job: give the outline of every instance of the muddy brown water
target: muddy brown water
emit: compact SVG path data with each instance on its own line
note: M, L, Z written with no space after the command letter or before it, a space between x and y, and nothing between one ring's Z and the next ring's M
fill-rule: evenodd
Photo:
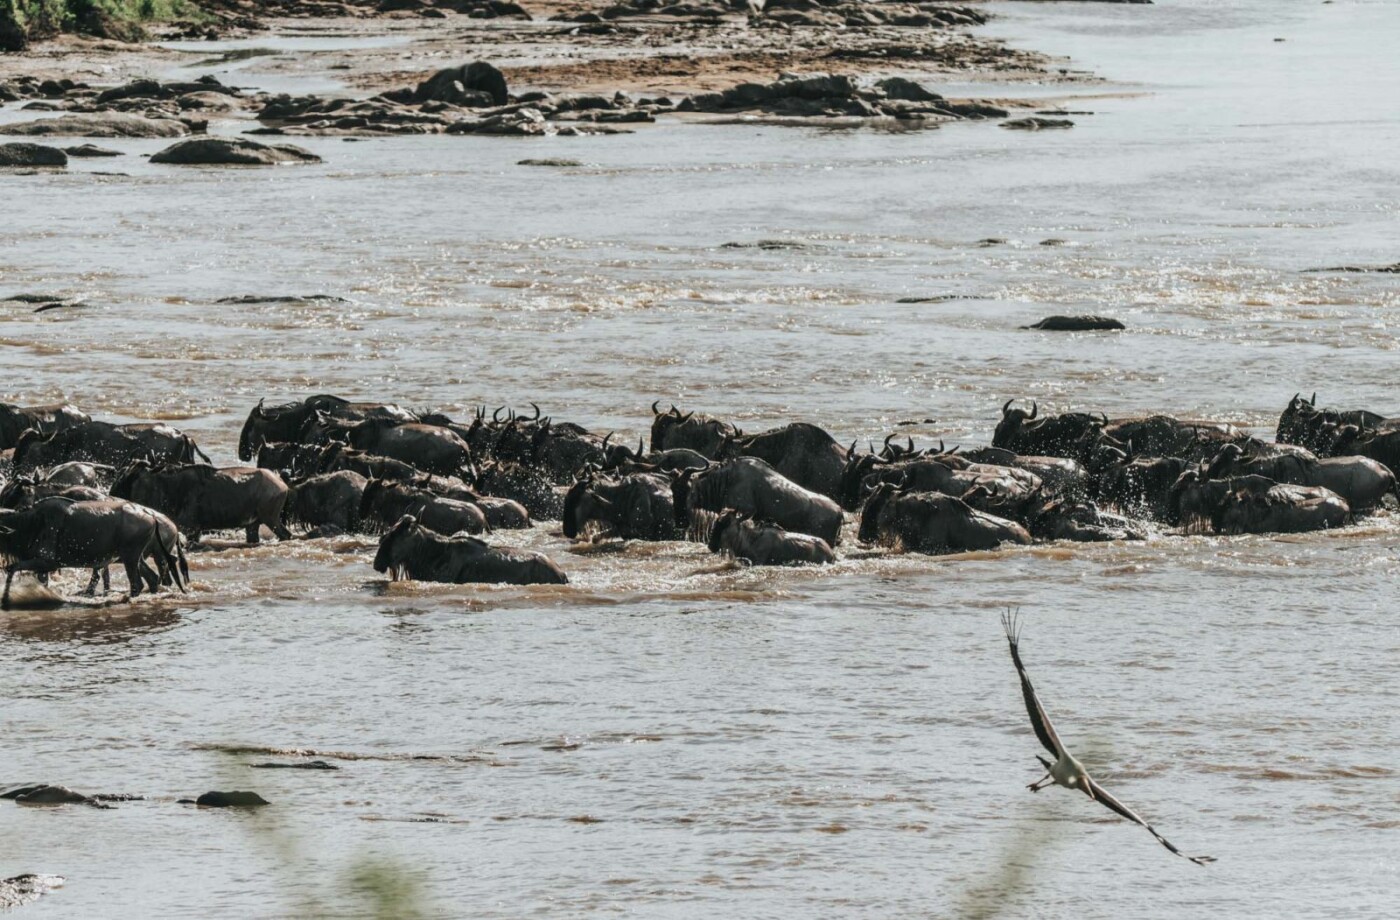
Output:
M194 557L195 594L92 609L0 613L1 779L147 796L110 810L0 806L0 878L31 871L68 877L66 886L24 910L36 917L195 917L354 914L346 874L366 857L403 867L433 916L844 917L965 915L1018 867L1028 887L1008 893L1007 917L1389 916L1400 894L1394 600L1400 532L1385 513L1346 531L1290 538L1155 538L1141 545L1049 546L942 559L857 555L819 572L727 568L697 545L631 545L619 551L574 551L548 525L501 539L551 552L574 579L567 589L388 585L371 570L372 541L347 539L233 549ZM1304 267L1396 261L1399 6L1382 2L1006 6L991 30L1106 77L1072 102L1074 130L1026 135L976 123L900 134L662 123L622 138L527 140L459 137L304 141L326 164L271 172L168 170L142 160L159 142L111 141L129 157L52 176L0 176L0 290L78 294L88 306L33 315L23 304L0 307L6 402L69 399L104 417L171 419L228 464L242 418L255 401L331 392L457 412L509 402L635 438L655 397L726 415L752 431L800 417L847 438L877 436L902 419L914 437L983 443L1005 398L1036 397L1044 406L1216 417L1267 430L1294 391L1319 389L1321 402L1397 413L1394 275L1301 274ZM1185 850L1219 857L1208 870L1172 858L1141 830L1066 792L1025 793L1040 771L996 615L1009 604L1023 610L1026 661L1060 730L1105 784ZM1051 336L1016 327L1067 311L1117 316L1125 333ZM212 789L247 789L275 803L257 815L197 810L174 801ZM321 293L348 302L217 306L226 295ZM330 759L340 771L251 770L252 762ZM589 165L545 170L516 162L563 155ZM803 244L783 249L721 248L767 238ZM1064 87L1017 88L1061 102Z

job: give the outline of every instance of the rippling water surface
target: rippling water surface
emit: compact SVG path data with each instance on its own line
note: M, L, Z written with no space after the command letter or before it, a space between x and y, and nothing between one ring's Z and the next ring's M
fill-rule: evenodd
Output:
M1386 513L1346 532L1285 538L1157 538L1140 546L1046 547L944 559L860 554L822 572L734 570L692 544L576 552L546 527L504 538L555 554L575 582L563 590L387 585L371 571L372 542L350 538L198 554L195 596L89 610L0 614L1 779L149 796L114 811L0 807L0 877L28 870L69 876L68 886L26 911L56 917L304 915L367 856L408 866L434 912L446 916L844 917L966 915L1004 862L1031 867L1010 917L1389 916L1399 896L1400 798L1394 517ZM251 404L325 391L450 410L535 400L552 416L636 436L657 397L724 415L751 431L800 417L848 438L882 435L897 421L933 419L900 431L967 444L986 441L1002 400L1030 396L1051 407L1212 416L1267 430L1295 390L1395 414L1396 276L1301 273L1314 266L1397 261L1400 5L1233 2L1005 5L992 31L1106 78L1087 88L970 86L948 91L1031 95L1086 111L1072 131L1025 134L974 123L900 134L661 124L622 138L519 140L460 137L304 141L326 164L271 173L158 169L133 156L48 177L0 177L0 290L81 293L88 307L33 315L22 304L0 307L5 402L73 401L104 417L173 419L226 464ZM1008 604L1023 608L1027 662L1061 731L1103 781L1186 850L1220 857L1206 871L1170 857L1141 830L1062 790L1030 797L1036 754L996 616ZM1108 312L1129 324L1123 334L1050 336L1015 328L1059 312ZM254 788L276 804L258 816L197 811L173 799L215 788ZM216 305L216 298L246 294L337 294L344 303ZM340 772L250 770L299 751L337 761ZM588 165L550 170L515 165L535 156L574 156ZM114 141L131 155L165 142ZM725 248L779 239L791 248Z

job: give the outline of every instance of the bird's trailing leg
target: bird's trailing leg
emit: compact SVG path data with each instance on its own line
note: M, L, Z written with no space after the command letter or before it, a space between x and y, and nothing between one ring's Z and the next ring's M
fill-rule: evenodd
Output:
M1033 792L1037 792L1041 789L1053 783L1053 765L1043 757L1036 755L1036 759L1046 768L1046 775L1034 783L1028 785L1028 789Z

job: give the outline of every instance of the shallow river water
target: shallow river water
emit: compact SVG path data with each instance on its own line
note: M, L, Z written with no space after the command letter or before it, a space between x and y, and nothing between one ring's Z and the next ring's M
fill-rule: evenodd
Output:
M569 588L389 587L370 569L373 541L346 538L196 555L194 595L93 610L0 613L0 783L41 781L148 798L109 810L0 807L0 878L28 870L68 876L67 886L25 910L37 917L252 917L355 912L348 879L368 859L400 869L432 916L957 917L1001 905L1008 916L1097 918L1235 916L1390 917L1400 901L1400 638L1392 625L1400 529L1390 513L1338 533L1276 538L1157 538L1140 545L1042 547L942 559L860 553L820 572L733 570L693 544L575 552L548 525L504 539L549 551L571 575ZM1088 112L1071 131L1028 134L972 123L904 134L662 123L620 138L305 140L326 164L269 172L163 170L132 156L50 177L0 176L0 294L55 290L84 295L88 308L32 315L24 305L0 305L4 402L73 401L100 417L171 419L226 465L250 405L322 392L449 410L537 401L553 417L637 436L656 398L730 417L750 431L804 418L849 439L899 431L970 444L986 442L1005 398L1034 397L1045 407L1217 417L1268 431L1295 390L1395 415L1397 276L1301 273L1308 267L1397 261L1400 5L1389 2L1160 2L1156 5L1004 4L989 31L1105 78L1087 87L949 86L970 95L1037 95ZM1185 850L1220 858L1206 870L1169 856L1144 831L1061 789L1030 796L1037 752L996 617L1006 605L1022 608L1027 664L1062 734L1105 784ZM1130 327L1122 334L1051 336L1016 327L1064 311L1116 314ZM193 809L175 798L225 788L254 788L275 804L255 816ZM227 306L214 300L244 294L333 294L345 303ZM296 751L336 760L339 772L250 769ZM520 158L577 157L582 168L527 168ZM902 305L896 299L950 294L965 299ZM132 155L166 142L113 141ZM779 239L792 248L723 247Z

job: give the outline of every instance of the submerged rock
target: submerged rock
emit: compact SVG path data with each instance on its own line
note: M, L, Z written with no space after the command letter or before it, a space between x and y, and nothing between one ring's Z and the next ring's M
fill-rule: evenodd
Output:
M181 121L170 118L153 118L117 112L66 115L58 118L0 125L0 134L30 136L170 138L187 136L192 133L190 126Z
M99 808L108 808L95 797L82 794L61 785L33 784L12 789L0 794L0 799L10 799L20 804L41 805L84 804Z
M158 164L185 165L217 165L262 166L322 162L320 157L302 148L290 145L266 145L252 140L213 137L188 140L174 145L152 156L150 162Z
M1017 130L1036 130L1069 128L1074 126L1074 122L1067 119L1058 119L1034 116L1003 122L1000 127Z
M85 144L77 146L63 148L65 153L70 157L77 158L99 158L124 156L123 152L100 147L92 144Z
M520 166L543 167L557 167L561 168L580 167L585 165L582 161L564 158L527 158L516 162Z
M29 143L0 143L0 168L63 168L67 166L68 156L64 151L58 148Z
M201 795L192 803L204 807L226 808L233 807L237 808L265 806L271 804L256 793L248 791L235 791L225 792L211 791ZM191 800L181 800L187 803Z
M479 61L463 66L440 70L418 85L413 94L413 101L420 103L430 101L439 101L457 104L471 104L457 101L471 94L483 94L490 99L487 104L504 105L509 101L506 80L500 71L489 63Z
M310 761L288 762L268 762L249 764L250 768L259 769L286 769L336 771L341 768L324 760L312 760Z
M1113 331L1126 329L1125 325L1117 319L1102 316L1086 315L1066 316L1058 315L1045 318L1038 322L1021 328L1048 331Z
M1373 266L1361 266L1349 265L1306 269L1303 271L1312 273L1323 272L1362 273L1385 273L1400 274L1400 261L1391 265Z

